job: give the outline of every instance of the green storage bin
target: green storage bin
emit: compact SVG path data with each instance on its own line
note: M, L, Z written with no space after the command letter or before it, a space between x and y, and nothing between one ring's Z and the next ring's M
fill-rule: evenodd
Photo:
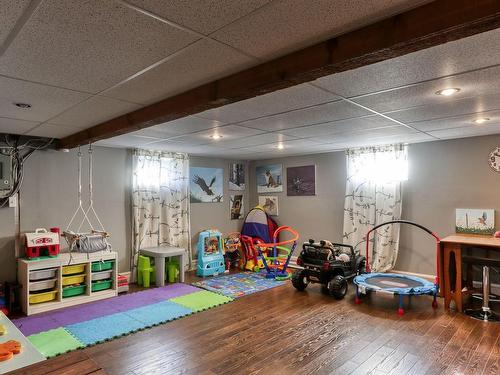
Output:
M96 281L92 282L92 292L102 291L103 290L110 289L112 286L112 280L98 280L100 281Z
M62 297L64 298L76 296L84 294L86 290L86 286L84 283L83 285L71 286L63 287L62 293Z
M113 267L114 261L112 260L108 260L110 261L98 262L93 262L91 267L91 271L94 272L98 272L102 271L111 270Z

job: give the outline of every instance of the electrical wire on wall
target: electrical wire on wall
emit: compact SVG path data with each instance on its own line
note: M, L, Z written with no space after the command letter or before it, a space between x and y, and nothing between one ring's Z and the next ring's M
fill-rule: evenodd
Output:
M11 158L11 174L12 182L9 189L0 193L0 208L5 207L9 202L9 198L14 196L20 191L24 176L24 164L35 151L47 148L53 143L54 139L40 138L30 138L24 139L19 136L5 135L2 140L0 137L0 154Z

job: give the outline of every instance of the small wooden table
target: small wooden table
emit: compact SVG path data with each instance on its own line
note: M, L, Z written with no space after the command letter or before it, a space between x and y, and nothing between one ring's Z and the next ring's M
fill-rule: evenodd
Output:
M180 266L179 264L180 272L180 282L184 282L185 260L186 250L182 248L175 247L169 246L161 246L157 247L152 247L139 250L141 254L155 258L155 269L156 277L155 281L157 286L165 286L165 258L177 256L180 257Z
M444 297L445 301L445 308L449 309L451 300L454 300L457 312L462 312L463 308L462 283L462 248L472 247L496 250L500 251L500 239L492 237L471 236L463 235L452 235L441 239L441 251L438 259L439 263L441 277L439 283L441 293Z

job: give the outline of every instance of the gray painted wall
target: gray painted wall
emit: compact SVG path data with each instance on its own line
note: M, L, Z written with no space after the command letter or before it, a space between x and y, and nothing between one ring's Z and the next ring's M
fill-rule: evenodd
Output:
M240 230L242 225L243 220L230 220L230 195L237 194L243 194L245 214L248 210L249 199L248 180L248 165L246 162L246 191L228 191L229 169L230 165L233 161L223 159L196 157L190 157L190 166L197 167L224 168L223 202L219 203L191 203L191 243L194 257L197 257L196 251L199 232L205 229L214 228L219 230L224 234Z
M403 205L403 217L426 225L442 236L450 234L454 231L454 210L459 207L482 208L495 208L500 216L500 175L492 171L487 164L487 154L500 143L500 135L409 145L410 179L404 184ZM310 238L327 238L337 242L342 240L343 209L345 186L345 157L343 152L338 152L260 161L247 164L247 187L244 193L245 212L258 203L255 179L255 166L270 162L283 164L285 174L286 167L313 164L317 165L317 195L313 197L287 197L285 192L279 194L279 223L289 225L298 229L302 240ZM25 178L21 193L21 231L30 231L38 227L65 226L75 209L77 188L76 151L66 153L51 151L39 151L26 163ZM95 159L94 173L95 203L102 221L112 236L111 241L114 249L119 252L120 271L128 271L131 233L130 217L131 155L129 150L99 147L94 148ZM224 202L211 204L191 204L191 237L194 253L199 231L211 227L226 233L239 230L242 224L241 220L229 221L229 192L227 184L230 160L192 157L189 163L193 166L224 168ZM396 269L429 274L434 274L434 247L432 241L420 233L404 228L401 233L401 248ZM0 212L0 280L15 280L14 238L14 208L2 208ZM84 187L88 184L85 174Z
M38 227L50 227L59 226L63 230L76 209L77 199L77 161L76 150L67 153L52 151L38 151L25 163L25 176L20 197L21 231L32 231ZM100 147L94 147L94 199L96 210L103 224L111 235L110 241L113 247L119 254L119 267L121 271L129 270L129 253L131 236L130 229L130 182L131 154L128 150ZM14 208L1 208L0 213L0 280L14 280L16 273L14 253ZM83 190L85 195L88 187L86 147L84 151L84 167Z
M443 237L454 232L455 216L455 208L493 208L497 210L497 229L500 222L500 175L489 168L487 158L490 151L500 145L500 135L415 144L409 145L409 179L403 185L403 218L423 224ZM301 235L301 240L326 238L336 242L342 242L343 211L346 173L345 164L345 156L343 152L329 153L250 162L250 201L252 206L258 202L255 178L255 166L269 163L283 163L285 180L287 167L313 164L317 165L317 195L313 197L286 197L286 190L279 194L279 215L277 219L280 224L295 227ZM401 232L401 246L396 269L416 273L435 274L435 242L422 232L404 227Z
M264 160L250 163L250 178L251 208L259 203L256 185L255 166L273 163L283 163L283 181L286 181L286 167L316 164L316 196L294 197L288 197L286 191L286 183L282 193L271 193L266 195L278 195L279 216L275 217L279 225L287 225L299 230L300 240L305 241L310 238L321 239L329 239L338 241L342 238L343 216L343 206L345 191L345 179L346 169L344 152L337 152L305 156L289 157L280 159Z

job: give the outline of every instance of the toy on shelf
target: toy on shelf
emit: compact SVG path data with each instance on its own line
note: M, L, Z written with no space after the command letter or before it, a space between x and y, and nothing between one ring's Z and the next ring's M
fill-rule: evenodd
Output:
M122 293L130 291L129 290L129 283L127 275L123 274L118 274L117 280L118 284L118 293Z
M28 259L40 258L42 256L54 257L58 256L60 249L60 232L59 228L53 227L55 228L50 228L50 232L43 228L37 228L34 232L25 234L26 241L25 242L25 252Z
M273 243L266 243L257 240L253 242L255 248L257 248L262 259L264 267L267 273L266 278L281 280L289 279L292 275L286 271L291 257L299 239L299 234L292 228L288 226L282 226L277 228L273 235ZM280 242L278 239L281 232L287 233L292 238Z
M222 234L218 231L213 229L209 229L201 232L200 231L197 248L198 252L197 267L197 275L202 277L209 276L214 276L225 272Z
M15 354L19 354L20 353L22 348L22 344L19 341L15 340L9 340L9 341L2 343L0 343L0 362L2 361L6 361L12 359Z
M228 271L233 267L238 268L242 268L244 265L243 257L241 253L241 241L239 232L234 232L227 235L224 239L224 260L225 258L226 271Z

